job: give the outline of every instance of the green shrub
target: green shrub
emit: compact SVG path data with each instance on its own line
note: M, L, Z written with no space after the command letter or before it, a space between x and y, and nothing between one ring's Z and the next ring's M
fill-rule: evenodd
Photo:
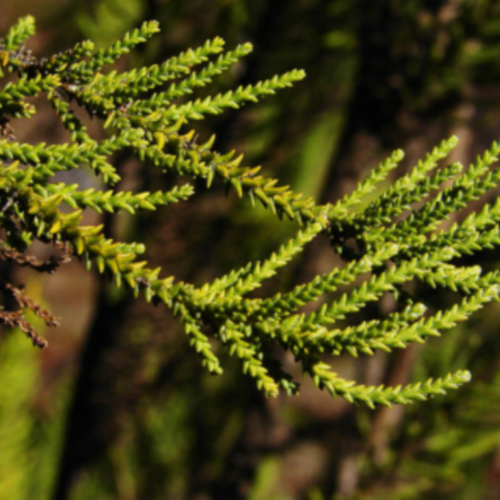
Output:
M219 37L157 65L122 72L101 70L158 32L158 23L149 21L107 48L96 50L91 40L48 58L36 58L23 44L35 32L33 17L25 17L14 26L0 44L0 68L7 81L0 89L1 158L0 193L0 224L5 235L0 250L2 259L43 272L53 272L73 255L137 295L171 309L182 324L191 344L209 373L223 373L215 345L221 345L241 361L243 369L268 396L297 393L300 387L282 367L276 347L290 352L318 387L355 403L376 404L411 403L456 388L471 378L464 370L403 387L368 387L340 378L326 361L326 356L372 354L377 350L402 349L440 335L499 297L497 271L484 273L478 265L464 265L459 258L499 244L500 201L495 200L445 229L442 222L498 185L500 172L492 168L500 151L496 142L466 170L458 163L440 165L457 143L456 136L442 142L408 173L384 190L380 186L405 155L399 149L377 167L352 192L333 204L319 205L260 173L260 167L244 166L243 156L215 150L215 136L202 143L186 123L252 102L303 79L300 69L225 93L192 100L189 96L251 51L249 43L224 52L224 42ZM82 226L82 210L134 213L188 200L195 192L194 180L203 180L208 188L219 181L238 194L298 224L296 235L263 261L250 263L198 288L191 284L179 282L140 260L145 245L134 242L118 242L108 238L102 225ZM301 253L307 244L319 237L327 238L345 264L291 289L266 297L253 292ZM111 159L115 153L124 151L180 180L167 191L133 193L116 188L121 178ZM37 111L32 98L44 94L70 135L65 144L28 144L17 141L13 119L30 119ZM29 309L53 326L56 319L7 280L2 286L6 299L0 322L21 328L40 348L47 343L26 319L23 311ZM78 185L54 181L55 173L88 166L107 188L80 190ZM386 318L344 323L344 318L389 294L397 306ZM438 311L420 297L423 286L452 291L455 302ZM41 262L27 253L35 239L57 247L60 256ZM78 106L103 123L105 139L93 138L76 112ZM303 307L324 299L314 312L305 313Z

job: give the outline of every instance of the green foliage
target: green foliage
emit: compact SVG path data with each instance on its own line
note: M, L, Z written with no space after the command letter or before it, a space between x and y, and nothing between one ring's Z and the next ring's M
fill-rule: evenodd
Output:
M361 182L355 190L334 204L319 205L260 173L260 167L244 166L243 156L215 150L215 136L200 144L194 130L186 131L185 123L252 102L303 79L304 72L297 70L221 94L191 99L192 90L205 86L251 50L249 43L224 53L224 43L219 37L158 65L122 72L101 70L160 31L156 22L147 22L110 46L96 50L89 40L48 59L37 59L23 45L35 29L32 17L21 19L0 43L0 63L3 73L16 73L0 90L0 121L2 125L0 189L0 225L5 229L4 257L17 262L35 239L56 245L138 295L171 309L181 322L191 344L209 373L220 374L222 370L215 341L242 362L243 371L255 379L256 385L269 396L298 393L299 385L282 367L276 355L276 347L290 352L318 387L352 402L374 405L408 404L457 388L471 378L469 373L463 370L403 387L368 387L341 378L326 361L325 356L372 354L427 341L465 320L488 303L499 298L499 274L460 264L460 257L499 244L500 203L495 201L446 229L442 224L454 213L491 190L500 182L500 171L491 169L500 151L497 143L466 170L459 164L438 165L458 143L456 136L444 141L412 169L370 203L365 202L403 158L403 151L396 151ZM214 182L221 182L254 205L257 201L280 218L287 218L299 225L298 233L268 258L246 265L198 288L152 268L139 257L146 250L142 243L112 241L101 226L82 226L82 209L111 212L122 210L132 213L186 200L195 190L193 181L201 179L209 189ZM328 238L345 265L281 293L259 296L254 291L301 253L314 238ZM69 143L48 145L19 143L10 122L15 118L29 118L37 109L28 99L43 93L69 132ZM165 192L133 193L119 189L120 174L111 162L113 154L127 150L142 161L185 182ZM105 184L119 188L78 190L78 186L55 182L54 173L88 166ZM393 296L394 310L386 317L348 325L346 318L386 296ZM456 304L437 310L418 296L424 286L456 292ZM76 105L103 123L103 138L94 138L74 111ZM321 300L322 304L313 312L304 312L304 307ZM0 319L7 324L10 317L4 314ZM36 268L27 256L23 262ZM34 309L27 301L23 307Z
M0 456L0 498L48 498L54 486L63 434L63 424L65 409L60 402L61 394L57 395L56 407L48 413L36 403L36 397L40 390L39 384L41 369L41 360L17 332L12 332L3 339L0 354L0 375L3 381L0 391L0 437L2 441L2 452ZM64 380L59 389L68 383Z

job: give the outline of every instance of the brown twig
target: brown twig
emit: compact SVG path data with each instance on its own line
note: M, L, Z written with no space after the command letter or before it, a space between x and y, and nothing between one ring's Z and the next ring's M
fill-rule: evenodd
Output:
M35 303L32 299L25 295L21 289L15 287L9 283L0 283L1 289L8 292L13 297L20 308L27 308L44 321L47 326L52 327L59 326L59 319L47 310Z
M70 258L66 247L63 248L63 255L59 256L51 255L47 261L42 261L33 256L30 256L4 245L6 244L0 240L0 259L13 261L21 266L27 266L39 272L45 272L51 274L63 264L69 262ZM61 248L60 244L56 245Z
M48 343L46 339L39 335L30 323L25 319L22 311L5 311L2 309L0 309L0 322L5 324L11 327L17 327L26 334L27 337L31 339L33 345L38 347L43 348L47 347Z

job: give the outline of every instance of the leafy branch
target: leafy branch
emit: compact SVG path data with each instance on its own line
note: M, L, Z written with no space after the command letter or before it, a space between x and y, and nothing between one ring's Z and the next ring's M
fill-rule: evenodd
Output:
M185 123L259 100L301 80L306 75L297 69L255 84L203 97L191 96L252 51L249 43L224 52L224 43L219 37L160 64L126 71L100 71L159 32L158 23L149 21L108 47L97 50L88 40L49 58L37 59L23 45L34 32L34 20L29 17L20 20L0 42L0 69L17 73L18 79L0 86L0 122L5 125L0 143L0 202L3 207L0 220L6 239L0 246L0 258L16 264L51 273L71 254L131 291L173 311L206 369L215 375L224 371L217 352L222 348L240 360L244 370L268 396L297 393L300 385L284 371L273 346L289 351L318 387L354 403L374 405L406 404L439 395L470 380L470 373L463 371L403 387L368 387L341 378L323 356L371 355L377 350L401 349L443 334L493 300L498 301L499 273L484 273L478 265L459 265L456 258L499 245L500 203L498 199L447 229L440 229L441 222L496 187L500 180L499 170L493 168L500 151L497 142L465 171L459 163L440 165L459 141L455 136L440 143L408 173L383 190L381 184L405 157L398 149L363 179L354 191L332 204L319 205L262 173L261 166L244 166L242 155L217 151L214 136L199 144L194 130L185 131ZM150 210L187 200L196 192L192 181L153 193L126 191L116 187L121 178L113 163L113 154L124 150L173 177L203 180L209 188L217 179L254 205L257 201L280 218L286 217L298 225L296 234L265 259L245 265L198 288L150 267L140 256L146 251L143 243L115 241L107 237L102 226L82 226L82 210L105 212ZM345 263L308 281L266 296L254 292L291 262L316 238L328 238ZM29 118L37 111L29 98L45 94L71 138L66 144L29 144L17 141L7 126L13 118ZM18 310L0 312L0 322L23 330L36 345L45 345L21 313L26 307L53 326L56 321L8 282L3 291L14 297ZM340 326L341 321L387 294L393 295L397 308L386 317ZM105 185L102 189L80 190L78 185L55 182L55 173L89 166ZM411 288L429 287L453 291L461 297L445 310L423 302ZM64 250L63 256L43 263L25 254L31 243L37 239ZM102 122L105 139L92 138L72 109L75 104ZM366 196L382 191L374 201L365 204ZM314 312L304 313L303 306L315 307Z

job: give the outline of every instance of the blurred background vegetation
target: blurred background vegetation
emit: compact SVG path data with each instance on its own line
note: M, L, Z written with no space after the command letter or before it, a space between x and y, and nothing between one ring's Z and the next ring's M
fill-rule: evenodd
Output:
M222 378L207 375L168 311L131 299L75 262L49 278L18 272L17 281L26 285L30 294L61 317L62 326L46 333L51 346L40 354L22 335L2 331L0 345L0 500L35 499L73 500L238 499L315 500L376 498L496 499L500 497L500 346L497 339L500 309L496 304L442 338L398 353L336 360L336 371L368 384L398 384L466 367L473 372L473 381L454 395L411 407L368 411L331 398L305 381L300 397L267 401L229 358ZM252 0L53 0L49 2L2 0L1 35L18 17L33 13L39 30L29 46L39 55L49 55L87 37L104 46L147 19L159 19L163 33L119 64L123 68L160 61L218 35L231 47L250 40L256 50L216 85L224 90L298 67L306 70L308 79L263 103L197 123L201 141L215 131L219 150L237 149L246 153L247 164L263 164L265 171L320 201L335 201L394 148L405 149L407 169L443 138L456 133L462 142L452 158L466 164L500 135L500 3L492 0L378 0ZM144 240L149 261L181 279L199 284L249 260L264 257L288 235L291 227L214 188L207 192L201 185L195 200L145 217L109 216L103 220L113 237ZM300 282L341 263L319 242L284 276L268 285L272 289ZM19 141L56 143L67 138L48 107L32 120L14 124ZM159 187L167 181L125 155L115 158L127 188ZM499 252L487 251L478 256L482 267L499 267ZM92 181L81 171L71 180L85 186ZM449 298L443 293L425 299L444 304ZM370 313L384 315L384 303Z

